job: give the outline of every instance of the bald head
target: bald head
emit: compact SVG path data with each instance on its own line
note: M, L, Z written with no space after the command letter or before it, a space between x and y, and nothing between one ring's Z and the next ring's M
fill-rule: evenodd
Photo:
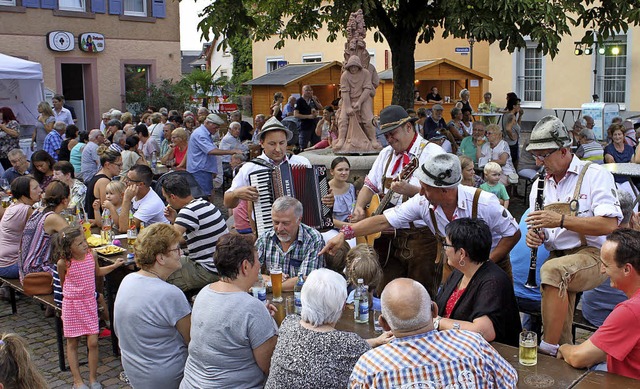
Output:
M431 303L431 299L425 288L421 284L414 280L406 278L398 278L387 284L381 296L382 315L393 332L410 332L425 329L432 325Z

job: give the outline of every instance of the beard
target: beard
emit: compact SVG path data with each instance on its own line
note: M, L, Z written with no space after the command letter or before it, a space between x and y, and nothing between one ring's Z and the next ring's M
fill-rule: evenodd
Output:
M291 235L290 235L286 233L280 233L276 235L281 242L287 242L291 241Z

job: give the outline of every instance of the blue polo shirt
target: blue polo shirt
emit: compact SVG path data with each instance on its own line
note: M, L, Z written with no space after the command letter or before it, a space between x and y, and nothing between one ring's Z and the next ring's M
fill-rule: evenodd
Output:
M213 142L209 131L202 125L194 130L189 139L187 155L187 170L191 173L201 172L218 173L216 156L207 154L210 151L217 148Z

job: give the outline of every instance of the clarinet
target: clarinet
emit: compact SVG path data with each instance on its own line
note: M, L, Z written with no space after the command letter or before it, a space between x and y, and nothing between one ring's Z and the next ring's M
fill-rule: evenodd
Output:
M537 252L538 250L536 246L536 248L531 248L530 259L530 265L527 280L524 287L531 288L538 288L536 280ZM544 166L538 171L538 179L537 192L534 211L542 210L544 207L544 185L545 175ZM534 232L539 233L539 229L534 229Z

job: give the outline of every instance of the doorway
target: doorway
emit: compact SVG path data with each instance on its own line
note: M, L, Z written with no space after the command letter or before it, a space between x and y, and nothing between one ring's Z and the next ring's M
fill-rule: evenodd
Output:
M87 128L86 125L86 109L85 86L84 73L89 65L72 63L64 64L61 65L62 92L65 97L65 104L73 108L76 116L76 125L81 131Z

